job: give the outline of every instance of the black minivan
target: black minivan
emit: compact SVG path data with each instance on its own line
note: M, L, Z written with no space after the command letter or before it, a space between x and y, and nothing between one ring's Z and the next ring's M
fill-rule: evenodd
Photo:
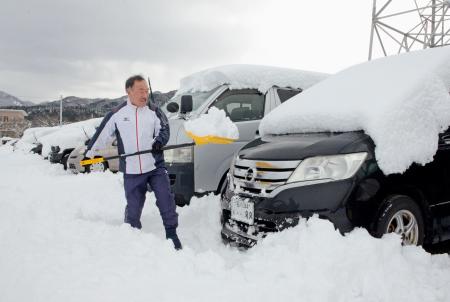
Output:
M439 136L439 147L433 161L423 166L414 164L403 174L386 175L380 170L375 157L375 145L372 139L362 131L333 133L313 133L265 136L251 142L241 149L234 160L229 175L229 184L221 199L222 210L221 215L222 229L221 233L223 241L244 247L250 247L269 232L276 232L296 225L301 217L309 217L314 214L329 220L343 233L350 231L355 227L365 227L374 237L380 237L386 233L395 232L402 236L404 244L418 245L442 241L450 238L450 129Z

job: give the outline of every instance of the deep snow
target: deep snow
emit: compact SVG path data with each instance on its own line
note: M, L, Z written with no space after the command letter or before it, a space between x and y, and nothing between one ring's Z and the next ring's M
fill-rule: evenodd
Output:
M353 301L450 301L450 259L448 255L431 255L418 247L402 247L398 236L390 235L380 240L370 237L364 229L357 229L344 237L334 230L330 223L316 218L301 222L299 226L268 237L251 250L244 252L224 246L220 241L219 200L215 195L193 200L189 207L178 208L180 221L179 234L185 248L178 253L163 237L163 228L153 197L150 193L142 216L143 229L138 231L122 223L125 201L120 174L107 173L74 175L63 170L61 165L52 165L37 155L13 152L10 146L1 146L0 154L0 300L5 302L42 301L122 301Z
M260 135L313 132L333 132L363 130L373 139L376 145L376 156L379 166L385 174L402 173L414 162L422 164L431 162L438 146L438 134L447 129L450 124L450 46L446 46L382 58L350 67L330 77L288 100L269 113L260 124Z

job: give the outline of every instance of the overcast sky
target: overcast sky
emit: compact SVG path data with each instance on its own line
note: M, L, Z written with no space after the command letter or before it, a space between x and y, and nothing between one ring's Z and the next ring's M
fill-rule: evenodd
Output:
M295 0L229 0L225 1L203 0L132 0L2 0L0 6L0 89L22 99L37 102L57 99L59 95L87 97L117 97L124 94L124 81L130 75L140 73L151 78L153 90L166 91L177 89L180 78L194 72L214 66L237 63L270 65L332 73L350 65L367 60L372 8L372 0L325 0L317 1Z

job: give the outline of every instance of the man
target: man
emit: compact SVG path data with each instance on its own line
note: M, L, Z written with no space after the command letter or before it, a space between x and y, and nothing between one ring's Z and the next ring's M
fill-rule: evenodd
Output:
M148 184L153 190L166 232L166 238L173 241L175 249L183 249L176 232L178 224L178 216L173 195L170 189L170 184L165 165L162 147L168 142L170 134L167 118L157 106L151 103L147 106L149 91L149 87L143 76L135 75L126 80L125 86L128 96L128 100L106 115L87 147L86 157L93 157L96 151L104 148L115 137L117 138L119 154L128 154L151 149L153 152L119 159L119 170L124 173L124 186L127 203L125 211L125 222L138 229L142 227L140 220Z

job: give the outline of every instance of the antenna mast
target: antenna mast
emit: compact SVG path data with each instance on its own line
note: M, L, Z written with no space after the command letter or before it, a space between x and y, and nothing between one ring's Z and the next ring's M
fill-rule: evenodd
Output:
M429 48L450 45L450 0L404 0L400 1L386 0L373 0L372 20L368 60L370 60L374 57L382 55L386 56L412 50Z

